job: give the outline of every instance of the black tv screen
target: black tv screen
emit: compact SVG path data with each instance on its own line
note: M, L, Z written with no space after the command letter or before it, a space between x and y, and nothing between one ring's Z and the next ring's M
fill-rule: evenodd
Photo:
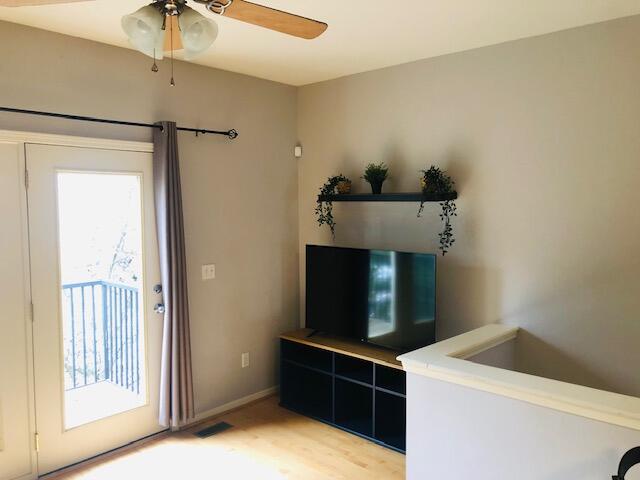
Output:
M306 245L306 327L320 332L355 339L400 351L412 350L435 342L436 280L436 255L429 254Z

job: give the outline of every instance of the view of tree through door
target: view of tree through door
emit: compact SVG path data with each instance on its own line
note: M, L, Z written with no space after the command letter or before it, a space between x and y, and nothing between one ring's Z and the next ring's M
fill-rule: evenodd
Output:
M139 175L77 172L57 172L60 264L63 326L65 402L65 428L71 428L142 405L146 402L145 372L143 351L144 339L140 323L143 313L139 294L142 281L142 223L140 179Z

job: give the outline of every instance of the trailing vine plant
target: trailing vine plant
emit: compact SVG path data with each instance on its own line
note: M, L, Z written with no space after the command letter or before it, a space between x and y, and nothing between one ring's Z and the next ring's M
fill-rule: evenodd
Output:
M424 204L430 195L445 194L449 194L454 192L454 182L449 175L437 167L432 166L427 170L422 170L422 197L417 216L420 217L424 209ZM440 204L441 209L440 218L443 223L443 229L439 234L440 249L444 257L455 242L453 228L451 222L451 218L457 216L457 208L454 200L443 200Z
M444 224L443 229L439 234L440 248L444 257L455 242L453 230L451 223L451 217L457 216L457 208L453 200L446 200L440 203L442 211L440 217Z
M332 211L333 206L331 200L323 199L319 199L315 209L315 212L319 226L321 226L325 224L329 226L333 237L335 238L335 223ZM340 182L351 182L348 178L341 174L335 176L329 177L325 183L320 189L320 197L326 197L336 193L336 188Z

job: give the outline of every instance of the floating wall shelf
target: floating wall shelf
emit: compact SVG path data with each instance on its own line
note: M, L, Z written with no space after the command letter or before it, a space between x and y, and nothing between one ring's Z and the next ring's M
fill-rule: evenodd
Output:
M333 202L418 202L422 201L429 202L438 202L454 200L458 197L457 192L453 192L445 194L424 194L420 192L413 192L409 193L393 193L371 194L344 194L322 195L318 195L318 202L330 201Z

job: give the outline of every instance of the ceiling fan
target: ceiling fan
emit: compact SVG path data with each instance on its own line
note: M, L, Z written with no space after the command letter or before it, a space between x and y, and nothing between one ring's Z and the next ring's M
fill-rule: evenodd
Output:
M217 38L218 30L217 24L186 5L188 0L154 0L149 4L122 18L122 27L134 48L154 59L152 71L158 70L155 60L163 58L163 52L169 52L173 60L173 51L184 50L186 59L191 59L207 50ZM243 0L193 0L193 2L206 5L207 10L214 14L231 18L303 39L314 39L321 35L329 26L325 23ZM0 0L0 7L17 7L50 5L83 2L92 0ZM175 85L172 74L171 85Z

